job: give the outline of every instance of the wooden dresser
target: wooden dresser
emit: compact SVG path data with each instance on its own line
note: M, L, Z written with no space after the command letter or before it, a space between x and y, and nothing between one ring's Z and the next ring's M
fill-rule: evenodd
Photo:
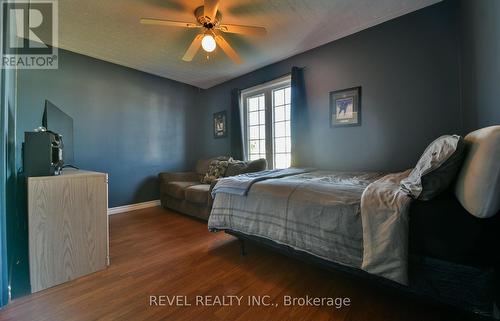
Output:
M99 270L105 269L109 262L109 244L107 207L108 201L107 174L80 170L65 170L59 176L29 177L27 182L28 188L29 249L31 290L36 292Z

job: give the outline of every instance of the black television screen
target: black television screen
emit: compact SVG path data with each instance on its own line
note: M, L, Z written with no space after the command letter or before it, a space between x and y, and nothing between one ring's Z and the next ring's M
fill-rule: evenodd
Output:
M45 107L43 115L42 124L45 128L62 136L63 144L63 160L64 164L74 165L73 138L73 119L52 103L46 99L45 103Z

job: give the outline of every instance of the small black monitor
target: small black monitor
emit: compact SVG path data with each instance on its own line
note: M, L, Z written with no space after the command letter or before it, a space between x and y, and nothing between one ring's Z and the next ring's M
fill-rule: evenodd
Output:
M63 146L63 160L64 164L74 165L73 137L73 118L65 113L50 101L46 100L45 105L42 122L42 126L49 130L62 136Z

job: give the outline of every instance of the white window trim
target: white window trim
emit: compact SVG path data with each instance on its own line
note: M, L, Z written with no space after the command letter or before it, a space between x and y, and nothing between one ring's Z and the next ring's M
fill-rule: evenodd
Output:
M285 87L289 87L291 84L291 74L286 75L265 83L250 87L241 91L240 102L241 100L242 112L243 136L245 153L244 154L247 159L249 158L248 124L247 109L247 98L263 92L265 99L266 131L266 157L269 168L274 168L274 157L273 153L274 147L274 136L273 129L274 131L273 94L272 96L273 91ZM273 124L272 126L268 126L267 124Z

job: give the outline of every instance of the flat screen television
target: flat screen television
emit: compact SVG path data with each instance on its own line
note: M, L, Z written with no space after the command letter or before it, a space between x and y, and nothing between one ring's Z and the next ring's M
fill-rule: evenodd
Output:
M45 103L45 107L42 120L42 126L49 130L58 134L62 136L63 146L63 160L64 164L74 165L73 137L73 119L52 103L46 99Z

